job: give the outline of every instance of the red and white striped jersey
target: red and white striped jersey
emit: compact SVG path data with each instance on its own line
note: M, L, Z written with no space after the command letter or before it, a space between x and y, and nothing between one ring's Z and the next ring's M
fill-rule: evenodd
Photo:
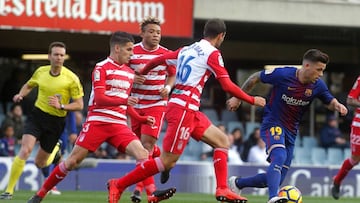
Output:
M108 123L115 123L120 124L127 125L127 118L126 114L127 108L127 100L130 94L132 86L134 79L134 71L125 64L120 65L109 57L108 58L96 64L96 65L92 74L92 88L89 100L88 110L87 121L96 121ZM97 103L98 99L96 99L101 97L107 99L116 104L110 104L110 102ZM101 94L96 93L101 90Z
M224 67L223 59L220 52L206 40L203 39L189 46L186 46L177 51L177 59L166 59L166 64L176 64L176 79L175 86L170 99L169 102L175 103L195 111L199 110L201 93L202 93L204 86L212 72L216 79L225 77L229 78L228 72Z
M360 76L359 76L353 86L349 93L348 97L354 99L358 101L360 101ZM353 127L357 127L360 128L360 109L358 106L355 111L355 113L352 124Z
M137 97L140 101L133 107L141 109L157 106L165 106L167 103L167 99L162 98L160 95L159 90L164 87L167 76L175 76L175 67L170 65L163 64L158 66L151 71L146 75L145 74L146 79L144 83L140 85L135 83L132 90L132 96ZM134 54L129 62L129 65L133 70L138 71L142 69L148 61L162 54L169 52L169 50L159 45L157 49L150 51L145 49L141 42L134 45Z

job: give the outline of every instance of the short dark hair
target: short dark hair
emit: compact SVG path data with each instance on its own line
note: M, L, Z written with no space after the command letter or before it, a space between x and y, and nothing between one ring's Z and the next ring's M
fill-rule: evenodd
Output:
M219 19L211 19L207 21L204 27L204 31L203 32L204 37L206 37L215 38L218 34L227 32L226 31L226 26L224 21Z
M160 26L160 24L161 24L159 19L155 17L150 16L146 18L140 23L141 31L143 32L145 31L145 27L149 24L155 24Z
M124 45L125 44L129 42L130 42L134 43L134 39L132 35L126 32L118 31L117 31L113 33L110 39L110 47L112 47L116 44Z
M53 42L49 45L48 54L51 54L53 46L54 47L61 47L65 49L66 49L66 47L65 43L58 41L54 41L56 42Z
M321 51L317 49L310 49L306 51L303 57L303 60L307 60L313 62L320 62L326 64L330 63L329 62L329 56Z

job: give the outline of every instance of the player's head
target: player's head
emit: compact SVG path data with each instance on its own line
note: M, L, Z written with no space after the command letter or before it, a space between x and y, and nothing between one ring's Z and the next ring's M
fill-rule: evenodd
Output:
M146 49L151 49L149 50L156 49L160 42L161 38L161 32L160 21L158 18L152 17L147 17L140 23L141 31L140 35L142 38L142 42Z
M204 27L203 34L204 38L206 39L215 40L215 47L220 47L220 46L224 40L224 39L226 32L226 26L224 21L219 19L211 19L207 21Z
M112 35L110 39L110 57L114 60L121 64L128 63L129 61L131 56L133 55L133 51L134 39L132 35L126 32L117 31L112 34Z
M66 50L66 45L62 42L55 41L57 42L53 42L49 45L48 54L48 60L49 60L52 67L62 67L65 60Z
M304 71L304 78L306 83L310 82L314 82L324 75L323 74L323 73L326 67L326 66L329 62L329 56L325 53L324 53L317 49L310 49L305 52L305 53L303 57L302 64L303 68L305 68Z

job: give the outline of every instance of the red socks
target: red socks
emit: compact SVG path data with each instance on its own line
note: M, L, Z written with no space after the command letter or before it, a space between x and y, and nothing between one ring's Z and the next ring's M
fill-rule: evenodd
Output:
M65 178L68 172L68 171L65 167L65 162L61 162L58 166L55 167L50 175L45 181L40 189L37 193L37 195L43 198L44 198L48 191L51 190L51 189Z
M217 184L217 188L227 188L227 181L228 169L227 164L228 154L228 150L223 148L217 148L214 150L213 161L214 165L215 173Z
M117 180L117 183L118 187L124 189L136 183L144 180L144 179L154 175L161 171L164 171L164 166L160 158L154 158L156 159L151 159L137 165L137 167L133 170L121 178Z
M349 158L347 159L343 162L342 166L335 177L334 180L335 183L340 185L342 181L346 176L350 170L354 167L354 165L351 161L350 159L352 158Z

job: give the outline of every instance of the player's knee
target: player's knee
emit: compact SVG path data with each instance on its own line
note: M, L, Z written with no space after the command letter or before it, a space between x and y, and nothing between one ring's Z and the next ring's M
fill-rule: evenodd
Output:
M351 160L353 164L354 165L358 165L360 161L360 156L353 156L352 155Z
M273 162L280 166L282 166L284 164L287 157L287 153L285 149L286 148L278 147L276 148L274 148L271 152L270 156L271 162Z
M42 168L46 167L46 161L37 159L35 159L35 166L38 168Z

